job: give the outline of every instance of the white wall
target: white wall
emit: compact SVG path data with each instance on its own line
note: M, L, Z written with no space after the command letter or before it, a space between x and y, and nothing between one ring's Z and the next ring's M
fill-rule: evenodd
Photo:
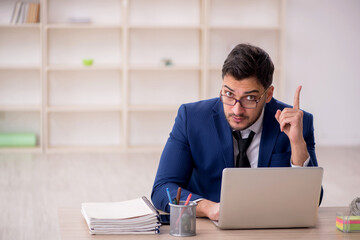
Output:
M292 103L296 86L303 85L300 101L300 107L314 114L316 141L318 145L360 145L360 24L360 1L356 0L301 0L287 0L287 10L285 46L285 86L284 101Z

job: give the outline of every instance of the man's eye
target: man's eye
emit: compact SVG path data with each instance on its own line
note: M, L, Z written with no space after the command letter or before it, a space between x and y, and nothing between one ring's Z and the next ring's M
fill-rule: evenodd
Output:
M225 92L226 96L229 97L233 97L233 93L229 92Z
M251 101L255 101L256 99L256 97L252 95L249 95L245 97L246 100Z

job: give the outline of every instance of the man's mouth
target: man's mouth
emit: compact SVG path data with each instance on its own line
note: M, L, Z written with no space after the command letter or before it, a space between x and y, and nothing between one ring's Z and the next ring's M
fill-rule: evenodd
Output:
M242 122L247 118L244 116L239 116L233 115L231 116L234 121L238 123Z

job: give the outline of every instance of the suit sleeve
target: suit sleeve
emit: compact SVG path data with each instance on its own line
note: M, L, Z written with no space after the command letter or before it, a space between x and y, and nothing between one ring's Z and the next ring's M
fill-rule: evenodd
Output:
M307 147L308 152L310 156L310 160L308 166L318 166L315 150L315 141L314 134L313 119L313 115L308 113L307 115L306 121L303 125L308 127L305 129L304 130L304 137Z
M186 188L191 178L193 167L193 162L188 139L187 126L187 117L186 106L182 105L179 109L178 114L175 120L175 123L162 153L154 183L151 196L152 201L156 208L169 213L169 199L166 192L166 188L169 188L172 199L176 197L178 187L182 187L181 200L185 200L190 192ZM192 193L192 197L191 200L202 198L202 196Z
M304 131L304 138L306 142L307 146L307 149L310 156L310 160L308 166L318 166L318 164L315 151L315 142L314 133L313 120L313 116L312 114L308 114L310 115L306 118L307 120L306 125L308 130ZM324 192L322 185L321 188L319 203L319 207L321 204Z

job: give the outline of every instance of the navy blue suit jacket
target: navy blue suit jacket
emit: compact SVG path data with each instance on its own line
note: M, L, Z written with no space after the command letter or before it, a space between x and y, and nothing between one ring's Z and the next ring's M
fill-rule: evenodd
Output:
M156 208L165 211L169 211L169 201L165 188L169 188L171 196L175 197L178 187L182 187L182 201L186 198L191 191L193 200L204 198L216 202L220 202L220 196L222 173L223 169L234 167L234 152L233 145L232 130L225 117L222 103L219 98L215 98L198 102L183 105L179 108L175 123L163 151L160 161L151 196L153 202ZM280 132L280 128L275 116L277 109L282 109L289 106L273 98L265 107L262 134L260 145L258 163L258 167L290 167L291 149L289 139L284 133ZM317 161L315 152L315 148L313 124L313 118L310 113L304 112L303 121L303 135L306 142L308 151L310 155L310 161L309 166L317 166Z

